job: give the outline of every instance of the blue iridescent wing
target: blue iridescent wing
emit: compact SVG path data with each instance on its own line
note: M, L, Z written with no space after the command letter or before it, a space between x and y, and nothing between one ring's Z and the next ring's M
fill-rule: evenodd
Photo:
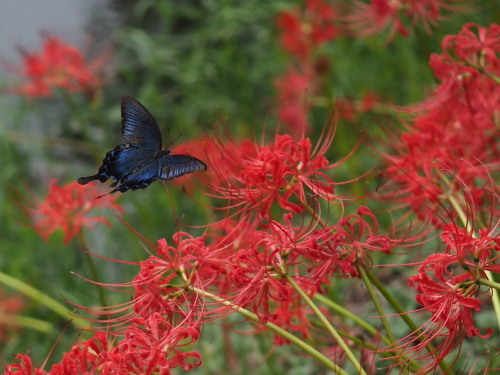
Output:
M186 155L177 155L163 154L159 159L159 178L166 180L170 180L181 176L185 174L201 171L205 171L207 168L206 164L200 160L194 157Z
M135 99L125 95L121 100L121 114L122 120L121 131L126 142L132 146L142 149L154 152L160 151L162 146L161 132L155 120L149 111L140 103Z
M110 192L110 194L118 191L123 193L131 189L132 190L143 189L149 186L153 182L158 179L159 159L153 159L148 163L141 166L135 169L130 173L120 180L119 185L115 189ZM113 188L116 184L116 183L111 185Z
M152 152L127 145L119 145L107 153L96 175L78 178L78 183L83 185L95 180L99 180L100 182L104 182L111 178L115 181L111 186L113 187L133 174L149 165L155 160Z

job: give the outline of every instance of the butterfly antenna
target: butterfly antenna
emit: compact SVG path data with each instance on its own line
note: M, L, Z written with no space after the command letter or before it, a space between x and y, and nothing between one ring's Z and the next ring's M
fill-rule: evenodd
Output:
M166 149L169 149L171 145L175 143L176 141L182 137L182 133L180 133L179 136L167 145Z

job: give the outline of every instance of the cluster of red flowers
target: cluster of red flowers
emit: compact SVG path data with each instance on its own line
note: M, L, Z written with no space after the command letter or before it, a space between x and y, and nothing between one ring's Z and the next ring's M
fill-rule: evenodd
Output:
M330 69L330 60L320 54L323 45L336 39L352 30L357 34L363 36L376 34L389 28L389 40L393 39L396 33L407 36L410 28L420 25L430 33L432 27L444 18L443 11L454 12L464 12L467 8L461 0L371 0L368 4L357 0L351 7L321 0L307 0L304 9L283 10L277 19L277 25L281 32L281 47L294 58L293 63L284 74L275 80L278 96L278 117L282 124L286 125L289 133L299 137L309 129L308 113L310 102L320 90ZM373 105L366 102L358 106L353 104L352 100L339 98L337 103L339 112L342 117L346 116L345 111L345 104L353 110L363 112Z
M398 33L403 36L409 35L409 29L421 24L427 32L431 32L431 27L435 26L444 18L443 11L456 12L464 12L467 8L463 0L370 0L368 4L360 1L356 1L355 8L347 18L351 25L352 29L356 31L359 35L373 35L389 29L389 41Z
M34 367L30 357L26 355L16 355L19 362L5 367L4 375L75 375L100 373L105 374L135 374L139 375L156 373L165 375L170 374L170 368L180 367L184 370L188 370L200 364L198 353L194 352L181 353L177 348L187 345L196 340L199 334L196 329L184 328L181 332L162 317L156 314L146 321L135 320L131 322L124 339L118 343L114 343L112 338L103 333L97 333L91 338L85 341L74 345L71 350L66 353L60 362L56 364L48 371Z
M499 112L500 94L500 86L497 78L500 74L499 61L497 55L500 48L500 28L497 24L485 29L472 24L466 24L457 36L448 36L443 41L443 54L431 56L431 65L436 75L442 82L428 100L407 109L418 114L410 131L392 145L398 153L388 157L390 164L386 171L387 178L396 184L392 190L398 192L390 198L397 199L411 206L422 219L436 219L435 212L439 210L442 197L451 196L466 186L474 199L473 203L480 205L485 193L482 185L477 183L477 178L486 179L487 175L481 170L492 173L500 168L500 152L497 147L498 137L497 120Z
M0 342L4 343L9 336L9 332L17 329L15 319L8 319L15 316L24 308L25 304L22 298L19 294L8 294L2 289L0 289L0 313L2 317L2 321L0 325Z
M500 28L497 24L485 29L473 24L466 24L457 36L447 36L442 43L444 53L431 56L431 65L436 75L442 82L428 100L409 109L418 113L409 132L393 145L397 154L387 156L386 178L393 184L390 199L401 202L410 207L422 219L431 223L441 235L446 248L423 261L417 275L410 278L410 285L419 293L415 300L432 315L425 327L406 338L398 349L406 348L406 353L416 356L436 338L440 345L433 354L421 354L420 359L432 360L425 370L431 371L451 352L462 344L462 338L476 336L487 337L491 335L490 329L482 336L474 321L474 314L484 308L491 298L479 299L480 287L492 277L488 272L499 273L500 267L496 264L500 240L498 210L500 191L491 176L498 172L500 156L498 148L498 122L500 98L499 76ZM485 217L490 217L482 224Z
M213 170L219 177L211 186L213 192L206 193L214 197L225 200L229 203L224 208L238 208L240 212L255 208L259 215L269 217L271 207L276 201L283 209L296 213L304 212L304 207L309 207L308 195L318 196L330 201L337 199L334 194L335 184L325 172L332 167L324 155L330 146L334 135L334 128L330 127L324 136L313 149L310 139L306 137L296 142L290 135L276 135L275 141L268 145L261 146L250 141L242 142L240 147L231 142L224 144L218 141L217 146L218 151Z
M14 92L30 97L51 97L54 89L61 89L71 92L77 92L92 93L101 86L102 81L98 74L99 71L108 58L105 54L91 61L87 61L80 51L75 47L62 41L58 38L53 36L46 36L44 42L41 52L28 52L22 50L24 68L18 72L27 81L19 85Z
M58 186L54 179L50 185L49 191L45 200L38 203L34 208L30 209L35 224L35 228L44 239L49 239L47 238L59 228L65 233L65 244L67 244L75 237L80 234L84 226L90 227L95 223L99 222L104 224L111 225L107 219L102 217L89 217L90 212L98 207L103 208L110 208L121 212L123 208L114 202L116 197L107 195L99 199L94 199L101 193L95 184L81 185L76 182L71 182L62 187Z
M339 36L339 29L335 24L337 17L337 12L335 8L323 0L308 0L304 10L296 8L290 11L283 11L277 19L277 24L282 33L281 42L283 49L296 59L295 67L290 67L287 72L277 79L275 84L278 91L278 119L287 126L289 133L301 137L309 127L307 97L312 94L320 84L321 77L328 68L328 61L318 55L319 47Z

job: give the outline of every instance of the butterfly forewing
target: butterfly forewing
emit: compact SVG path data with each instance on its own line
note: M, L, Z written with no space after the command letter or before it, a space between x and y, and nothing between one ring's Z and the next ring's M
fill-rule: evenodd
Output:
M190 173L201 171L205 171L208 167L202 161L194 157L186 155L169 155L163 155L160 159L160 164L159 177L164 180L168 180Z
M153 151L157 151L161 150L162 142L160 130L155 120L151 114L143 105L133 98L128 96L123 96L121 103L121 112L122 122L121 131L126 142L135 147Z

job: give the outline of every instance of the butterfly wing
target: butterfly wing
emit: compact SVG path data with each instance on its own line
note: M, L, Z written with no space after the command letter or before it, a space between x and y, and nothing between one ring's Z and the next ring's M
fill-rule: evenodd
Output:
M206 164L200 160L194 157L186 155L175 155L165 154L160 157L159 162L159 178L166 180L170 180L181 176L185 174L201 171L205 171L207 168Z
M147 163L135 169L121 180L116 188L110 192L110 194L118 191L123 193L131 189L132 190L143 189L149 186L153 182L158 179L159 159L153 159ZM113 183L112 187L116 186Z
M151 151L140 149L126 144L117 146L112 150L107 153L96 175L78 178L78 183L84 185L94 180L98 180L104 182L111 178L116 181L110 186L114 187L129 176L135 173L151 163L154 159L154 155Z
M161 132L155 120L149 111L140 103L135 99L128 96L123 96L121 102L121 114L122 120L121 131L126 142L132 146L142 149L154 152L160 151L162 146Z

